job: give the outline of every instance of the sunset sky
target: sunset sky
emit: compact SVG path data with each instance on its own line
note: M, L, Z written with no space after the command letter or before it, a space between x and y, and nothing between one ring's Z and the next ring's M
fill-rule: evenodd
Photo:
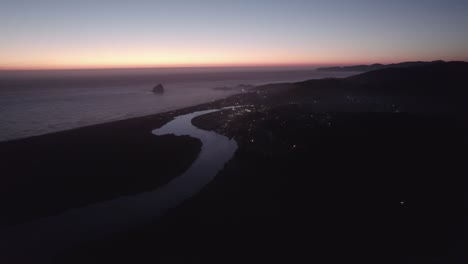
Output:
M196 66L291 65L324 65L329 64L384 63L413 60L468 60L468 0L404 0L382 1L375 0L341 1L336 0L238 1L105 1L0 0L0 69L94 68L112 67Z

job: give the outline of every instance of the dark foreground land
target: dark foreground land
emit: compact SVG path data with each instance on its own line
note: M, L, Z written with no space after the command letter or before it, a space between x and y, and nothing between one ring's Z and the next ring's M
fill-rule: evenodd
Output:
M3 175L0 187L0 227L21 223L43 216L53 215L68 209L114 198L123 195L133 194L154 189L177 176L187 169L197 156L201 147L201 141L187 136L178 137L171 135L156 137L150 132L171 120L176 111L168 114L115 122L18 140L4 142L0 143L0 169Z
M191 138L170 136L157 137L149 133L176 115L197 110L237 105L242 107L197 117L191 122L198 127L218 132L236 140L239 146L234 156L212 182L200 193L152 224L102 240L89 241L57 257L57 263L228 263L263 262L374 263L465 263L466 183L466 111L468 64L455 62L379 70L343 79L323 79L291 84L279 84L257 87L249 92L212 103L164 114L101 125L0 144L3 171L8 172L1 187L3 225L9 224L118 196L153 189L177 176L192 163L200 149L200 141Z

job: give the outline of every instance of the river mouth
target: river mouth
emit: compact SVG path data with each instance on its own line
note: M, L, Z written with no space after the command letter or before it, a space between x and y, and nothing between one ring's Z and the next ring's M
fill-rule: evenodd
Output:
M173 208L201 191L217 174L233 156L238 147L236 141L215 132L200 129L192 125L191 121L194 117L226 109L222 108L195 112L177 117L160 128L152 131L155 136L171 134L178 136L186 135L199 139L202 143L202 148L197 158L185 172L168 183L153 191L140 193L136 195L126 196L76 209L72 209L58 215L43 218L36 221L0 230L0 262L11 263L43 263L78 244L93 240L102 238L149 223L162 216L168 209Z

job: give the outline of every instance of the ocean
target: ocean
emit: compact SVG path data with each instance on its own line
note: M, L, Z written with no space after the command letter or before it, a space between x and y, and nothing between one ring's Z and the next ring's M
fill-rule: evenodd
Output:
M228 89L240 85L257 85L281 82L293 82L311 79L331 77L344 77L351 74L340 72L317 72L312 68L299 67L289 68L255 67L241 68L177 68L66 70L10 71L0 71L0 141L10 140L44 134L90 125L159 113L220 99L236 93L242 92L241 89ZM160 82L165 88L164 94L154 94L151 89Z

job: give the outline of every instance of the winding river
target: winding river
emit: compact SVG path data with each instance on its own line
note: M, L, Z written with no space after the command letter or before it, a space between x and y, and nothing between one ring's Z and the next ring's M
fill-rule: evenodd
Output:
M65 250L85 241L102 238L120 232L151 222L163 215L168 209L172 208L201 191L204 186L209 183L232 157L237 148L237 142L215 132L202 130L192 125L191 121L194 117L222 110L221 108L190 113L177 117L160 128L151 132L156 135L174 134L178 136L187 135L201 140L202 144L201 152L188 170L168 183L153 191L130 196L125 196L80 208L70 210L58 215L40 219L36 221L7 228L0 230L0 263L47 263L52 258Z

